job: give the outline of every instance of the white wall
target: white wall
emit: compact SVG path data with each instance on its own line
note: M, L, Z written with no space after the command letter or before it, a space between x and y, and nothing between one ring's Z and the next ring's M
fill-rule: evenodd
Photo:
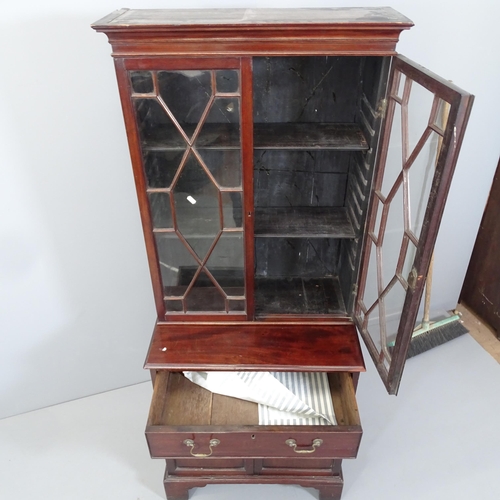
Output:
M61 0L21 1L3 5L0 23L0 135L1 139L0 228L0 418L145 380L148 374L141 369L155 318L148 270L109 45L105 36L90 29L89 24L122 5L110 0L91 0L77 4ZM498 132L500 65L496 22L500 15L500 3L494 0L463 1L393 0L390 5L414 20L416 27L402 34L399 51L476 95L476 100L438 241L435 269L435 308L452 308L456 303L498 158L500 145ZM265 7L379 5L377 1L215 1L184 0L181 7ZM127 7L164 7L175 2L142 1Z

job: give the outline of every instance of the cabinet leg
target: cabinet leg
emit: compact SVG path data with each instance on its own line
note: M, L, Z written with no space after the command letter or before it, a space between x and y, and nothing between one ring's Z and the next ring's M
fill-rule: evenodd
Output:
M319 492L319 500L340 500L342 492L342 485L326 485L324 486L316 486Z
M165 482L164 484L167 500L188 500L189 494L189 486L181 483L171 482Z

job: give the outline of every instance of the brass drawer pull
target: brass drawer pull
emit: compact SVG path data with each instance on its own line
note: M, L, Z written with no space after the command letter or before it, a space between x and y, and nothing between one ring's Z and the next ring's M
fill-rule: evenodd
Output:
M285 443L289 446L293 448L295 453L308 454L316 452L316 448L320 447L324 440L320 439L314 439L312 443L312 448L310 449L297 449L297 445L296 440L292 439L287 439Z
M186 439L183 443L184 444L190 448L190 454L194 457L207 457L211 456L213 452L213 448L219 445L220 444L220 440L216 439L211 439L209 443L209 445L210 453L206 454L202 453L193 453L193 450L195 445L194 440L190 439Z

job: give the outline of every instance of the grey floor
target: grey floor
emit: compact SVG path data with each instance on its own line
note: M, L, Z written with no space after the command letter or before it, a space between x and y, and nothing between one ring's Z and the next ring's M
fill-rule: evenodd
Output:
M500 496L500 365L467 335L408 361L399 397L389 397L367 357L368 372L361 377L357 393L364 433L358 459L344 462L344 500L449 500L497 500ZM7 500L48 499L53 500L164 500L162 484L163 462L150 460L143 434L152 387L146 383L47 408L0 421L0 498ZM192 490L190 499L248 500L257 498L279 500L310 500L318 498L316 491L292 486L235 486L216 485Z

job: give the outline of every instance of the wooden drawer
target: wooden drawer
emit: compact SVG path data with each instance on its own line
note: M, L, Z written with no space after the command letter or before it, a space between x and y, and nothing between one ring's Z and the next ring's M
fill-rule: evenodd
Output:
M187 380L181 373L159 371L156 376L153 398L146 430L146 438L153 458L271 458L356 458L362 433L351 374L341 372L328 374L338 426L268 426L258 425L258 406L253 403L211 393ZM294 440L296 447L288 445L288 440Z

